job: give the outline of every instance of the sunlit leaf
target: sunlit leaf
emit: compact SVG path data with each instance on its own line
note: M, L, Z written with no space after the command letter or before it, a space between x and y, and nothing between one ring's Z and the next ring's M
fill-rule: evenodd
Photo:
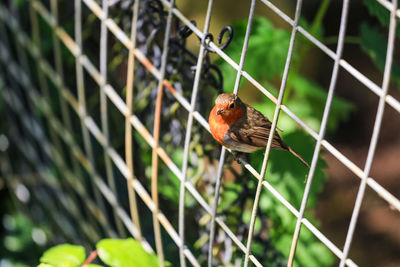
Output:
M158 261L157 257L153 254L149 254L142 248L141 244L132 238L126 239L104 239L99 242L96 246L98 250L98 254L101 260L105 263L111 266L116 267L132 266L133 267L147 267L158 266Z
M68 244L62 244L51 248L44 252L44 253L40 259L41 263L44 263L59 266L78 266L84 262L85 258L85 249L81 246L74 245Z

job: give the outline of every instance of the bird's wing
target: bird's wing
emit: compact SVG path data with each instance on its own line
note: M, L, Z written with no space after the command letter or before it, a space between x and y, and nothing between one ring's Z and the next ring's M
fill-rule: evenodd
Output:
M241 127L243 128L237 128L233 127L229 132L230 138L237 142L242 142L253 146L260 147L266 147L267 145L270 132L270 128L255 126L256 127L247 128ZM287 150L287 146L283 143L281 139L277 133L275 133L274 138L272 142L272 148L278 149L282 149Z
M246 104L246 116L230 127L229 132L230 137L237 142L242 142L251 145L259 147L266 147L268 140L272 124L262 113L250 106ZM283 142L277 132L275 132L273 141L272 142L272 148L277 149L282 149L287 150L288 148Z

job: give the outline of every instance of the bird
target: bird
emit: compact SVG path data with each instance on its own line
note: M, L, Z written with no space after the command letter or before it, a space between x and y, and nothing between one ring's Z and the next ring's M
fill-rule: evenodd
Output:
M251 153L255 151L266 147L269 137L272 123L260 112L246 103L242 102L240 98L235 94L231 93L223 93L218 95L215 101L215 105L211 111L209 117L209 125L211 133L214 139L227 148L237 152ZM272 143L272 148L275 149L288 151L300 160L304 164L308 167L310 167L306 161L290 147L284 143L278 133L275 131Z

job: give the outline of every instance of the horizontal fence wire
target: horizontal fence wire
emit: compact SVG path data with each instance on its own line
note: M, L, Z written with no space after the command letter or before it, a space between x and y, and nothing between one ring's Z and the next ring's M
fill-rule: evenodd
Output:
M11 58L12 53L5 37L0 39L0 60L7 68L4 72L21 88L35 106L41 109L47 120L51 143L46 141L43 145L45 152L55 165L63 165L59 147L61 141L68 145L72 161L75 165L74 169L63 175L71 186L78 184L74 176L78 171L78 164L91 175L94 191L100 193L113 209L117 226L121 223L128 229L130 235L136 238L148 252L155 252L141 234L139 219L135 219L136 208L131 200L137 195L153 214L155 226L160 223L179 249L181 266L185 266L187 260L194 266L200 266L198 260L185 244L184 231L184 197L187 190L192 196L212 218L210 232L209 267L212 263L213 220L228 235L243 254L246 267L249 261L258 266L262 266L251 251L251 230L246 245L241 241L220 217L216 216L219 186L216 186L214 203L211 207L187 178L188 151L194 119L209 132L207 120L199 112L194 109L201 69L201 63L205 47L201 46L190 102L173 87L173 83L165 79L163 67L157 69L135 45L135 38L133 33L129 36L108 16L107 1L103 1L102 8L95 0L75 0L75 35L73 39L58 23L57 1L51 1L51 12L38 0L30 0L30 16L33 36L29 37L23 30L11 5L0 4L0 24L4 24L16 38L20 57L26 52L37 62L41 95L39 90L26 90L34 87L28 68L23 67L23 57L18 59L18 63ZM237 92L240 79L244 78L276 105L271 136L272 136L281 110L285 113L317 141L309 175L299 211L290 203L264 178L271 141L267 147L262 169L259 172L243 159L239 159L243 165L258 181L258 186L252 214L251 229L255 219L259 196L265 188L297 218L296 230L294 234L289 262L291 267L301 225L309 229L340 261L340 265L357 266L348 256L350 246L366 186L372 189L393 208L400 212L400 200L369 176L381 124L384 107L388 105L400 113L400 102L388 93L391 63L393 53L395 26L400 13L397 7L397 1L378 0L391 14L387 59L382 86L376 84L341 57L349 1L343 1L338 47L334 52L297 24L300 14L301 0L298 0L295 18L291 18L268 0L259 0L293 28L290 48L294 46L295 36L301 34L320 50L334 61L334 70L331 77L328 98L321 127L318 133L313 130L287 107L282 102L287 75L282 80L281 88L278 99L247 72L243 68L247 46L245 41L240 62L236 63L212 41L207 41L207 45L212 49L238 73L234 92ZM131 63L135 59L159 81L159 89L165 87L188 113L188 125L186 131L183 162L174 162L158 142L158 137L151 134L137 116L131 112L131 103L122 99L107 80L107 35L108 31L129 50ZM361 180L360 187L344 249L340 249L313 224L303 216L308 194L319 153L323 147ZM331 109L330 102L333 96L339 68L346 71L380 99L370 150L364 170L345 156L324 138L327 118ZM179 234L170 221L158 207L158 200L153 191L150 195L133 173L131 160L121 158L109 142L107 115L107 103L108 99L126 119L127 125L137 131L152 149L156 160L160 158L181 183L179 209ZM82 2L101 23L100 71L83 52L81 22ZM2 87L2 95L5 101L22 119L23 124L32 140L42 143L44 132L31 131L34 123L36 129L43 128L24 109L14 88ZM101 89L101 129L86 111L85 96L84 69ZM39 34L37 23L37 14L53 29L56 64L55 68L41 55ZM59 42L67 48L75 58L76 64L78 100L64 82L62 66L60 59ZM73 188L85 201L89 208L88 218L97 219L100 226L112 235L116 235L106 222L103 204L97 199L92 201L82 185ZM195 34L200 40L204 40L209 26L213 1L209 1L206 23L203 32L186 18L172 2L161 0L164 7L169 13L177 18ZM119 203L115 193L114 177L111 171L115 167L126 178L129 189L134 189L129 193L131 214L126 213ZM90 135L103 147L108 180L107 185L94 166L93 153L91 146ZM12 135L19 148L29 162L38 167L37 173L44 174L49 186L53 186L51 171L41 169L35 153L24 153L25 150L35 151L28 142L20 143L18 135ZM63 112L61 121L53 115L49 104L47 78L61 95L60 102ZM73 110L80 120L84 142L84 152L74 139L66 105ZM82 228L83 234L90 238L96 237L92 224L83 223ZM225 153L223 148L220 159L217 181L221 179ZM156 250L163 265L163 250L160 236ZM287 74L291 58L291 54L289 49L285 70ZM249 16L247 33L250 33L253 9ZM61 203L65 203L70 196L66 192L62 196ZM76 211L64 204L67 211L76 216ZM127 79L127 85L132 84L133 77ZM122 227L118 228L121 235Z

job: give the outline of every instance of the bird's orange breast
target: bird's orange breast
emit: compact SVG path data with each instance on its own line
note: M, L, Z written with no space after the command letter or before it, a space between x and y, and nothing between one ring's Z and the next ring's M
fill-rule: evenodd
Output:
M224 144L223 141L227 132L229 128L229 124L222 118L222 116L216 114L217 110L216 106L214 106L214 107L211 111L209 117L209 122L210 130L212 135L219 143Z

